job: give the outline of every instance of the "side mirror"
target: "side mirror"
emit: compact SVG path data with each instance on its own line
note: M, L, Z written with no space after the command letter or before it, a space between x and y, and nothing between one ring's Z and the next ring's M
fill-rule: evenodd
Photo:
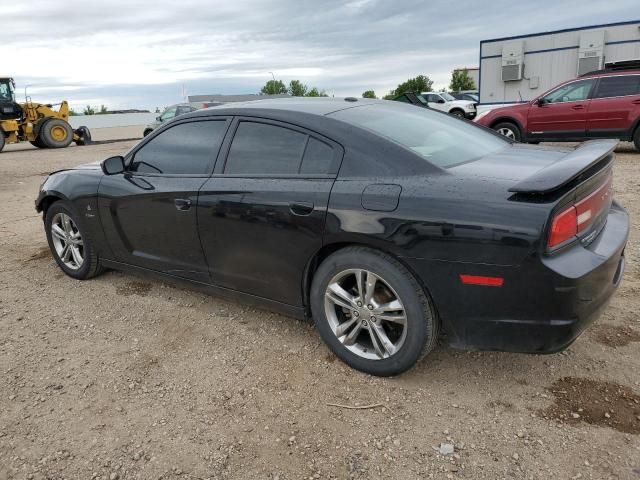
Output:
M124 160L123 156L114 156L109 158L108 158L101 163L101 168L105 175L114 175L118 174L123 173L125 169Z
M440 99L436 102L439 104L443 104L446 103L444 99Z
M156 118L156 122L157 121L161 122L162 121L161 116L157 116Z
M548 102L542 97L536 100L536 104L539 106L542 106Z

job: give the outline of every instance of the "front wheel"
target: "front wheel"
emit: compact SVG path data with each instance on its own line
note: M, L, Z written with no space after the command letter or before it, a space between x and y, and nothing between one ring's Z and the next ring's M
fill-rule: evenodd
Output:
M314 276L311 291L311 304L314 321L321 336L332 351L347 364L356 369L377 376L397 375L411 368L418 360L435 346L438 334L438 322L431 302L412 274L399 262L382 252L360 247L349 247L334 253L321 264Z
M460 118L464 118L465 116L464 111L457 109L450 111L450 114L456 117Z
M3 131L0 130L0 152L2 151L5 145L6 140Z
M520 142L521 138L521 133L519 128L514 124L510 122L502 122L495 125L493 128L496 132L514 141Z
M70 204L62 201L57 201L48 208L45 218L45 228L49 246L55 260L64 273L74 278L84 280L95 276L101 272L97 254L86 231L78 221L78 217Z
M39 133L39 137L46 148L64 148L70 145L73 139L73 131L69 123L63 120L55 118L52 118L47 120L41 127Z
M635 131L633 140L635 147L638 152L640 152L640 126L638 126ZM1 151L1 147L0 149Z

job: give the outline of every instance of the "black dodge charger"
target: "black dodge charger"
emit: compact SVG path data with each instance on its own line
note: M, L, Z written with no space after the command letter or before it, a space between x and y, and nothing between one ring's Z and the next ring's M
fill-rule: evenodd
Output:
M323 340L333 352L352 367L376 375L393 375L407 370L434 347L442 329L447 342L457 347L525 352L554 352L567 347L600 313L622 279L629 220L626 211L613 200L612 179L615 141L586 142L574 150L517 144L477 126L444 114L395 102L348 99L273 99L213 108L184 115L153 132L122 157L111 157L100 163L52 173L43 184L35 205L43 215L47 240L60 269L75 279L89 279L106 268L153 274L192 285L218 295L242 299L294 316L312 317Z

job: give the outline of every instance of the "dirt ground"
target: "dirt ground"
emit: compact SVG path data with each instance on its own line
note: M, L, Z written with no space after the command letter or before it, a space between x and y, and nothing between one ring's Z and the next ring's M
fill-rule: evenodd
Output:
M104 158L127 151L132 141L52 151L10 146L0 156L0 479L327 479L549 479L640 479L640 264L637 256L640 239L640 156L624 145L618 152L615 182L617 199L629 210L634 224L627 252L627 269L622 286L600 320L563 353L546 356L456 351L442 345L409 373L390 379L373 378L348 368L327 350L310 324L160 283L111 271L85 283L63 276L48 252L40 217L32 203L47 172ZM328 404L364 407L379 404L373 408L349 409Z

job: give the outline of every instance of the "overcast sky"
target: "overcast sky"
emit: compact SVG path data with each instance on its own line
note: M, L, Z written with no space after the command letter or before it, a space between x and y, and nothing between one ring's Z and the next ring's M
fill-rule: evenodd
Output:
M256 93L272 75L286 82L296 78L336 96L358 95L371 88L380 96L404 80L422 73L432 77L436 87L447 86L453 67L477 66L479 42L484 39L640 18L637 0L593 1L511 1L473 2L356 0L352 1L298 0L261 1L257 0L105 0L99 1L57 0L5 0L1 7L0 76L14 76L21 99L26 85L34 101L55 102L67 98L77 111L87 104L121 108L154 108L181 101L183 83L188 94L229 93Z

